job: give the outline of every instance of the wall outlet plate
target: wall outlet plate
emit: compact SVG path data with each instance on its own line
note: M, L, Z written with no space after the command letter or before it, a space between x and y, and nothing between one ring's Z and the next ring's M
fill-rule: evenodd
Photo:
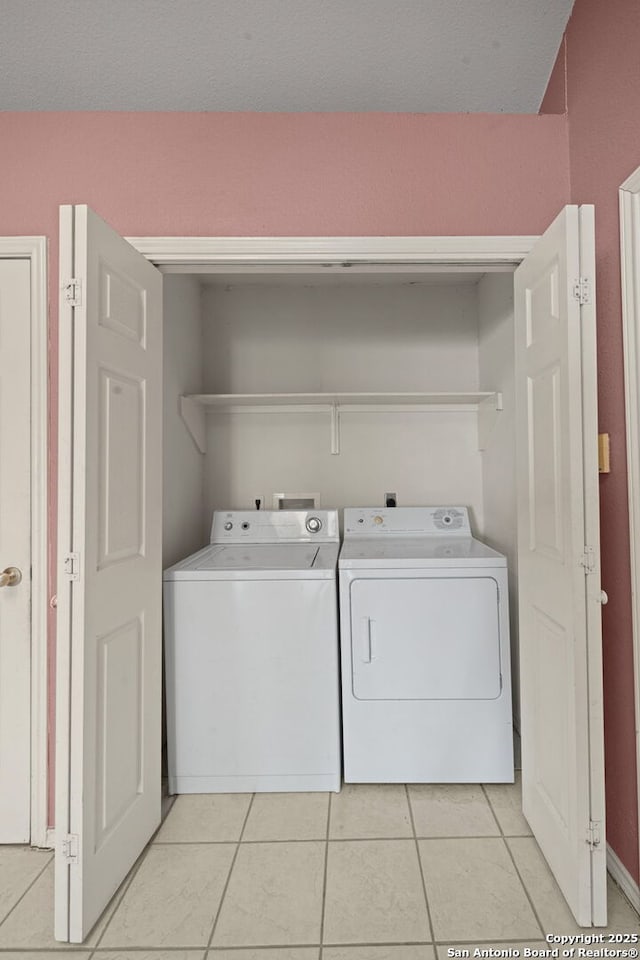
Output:
M383 504L388 508L397 506L397 494L394 492L388 492L390 493L385 493L384 498L385 503Z

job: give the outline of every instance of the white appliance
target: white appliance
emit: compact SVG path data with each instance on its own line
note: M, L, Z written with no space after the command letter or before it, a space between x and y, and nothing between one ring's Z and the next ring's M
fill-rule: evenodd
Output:
M337 511L307 511L214 512L210 545L164 572L164 596L167 699L169 789L171 793L254 791L338 791L341 785L336 567L339 544Z
M513 752L507 574L506 558L472 537L466 507L385 508L347 508L344 513L344 542L339 560L344 770L345 782L513 782Z

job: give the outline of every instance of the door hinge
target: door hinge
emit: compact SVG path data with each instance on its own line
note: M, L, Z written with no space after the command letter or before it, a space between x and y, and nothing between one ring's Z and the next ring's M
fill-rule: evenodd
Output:
M62 854L63 858L66 862L75 864L78 862L79 854L79 836L75 834L68 834L62 838Z
M587 830L587 844L593 849L598 848L601 842L601 822L590 820Z
M64 293L65 301L72 306L77 307L81 305L82 301L82 291L81 280L73 278L64 284Z
M573 288L573 295L580 305L591 303L591 282L589 278L585 277L580 277L575 281Z
M590 574L595 572L596 565L594 548L590 546L585 546L579 561L583 567L585 572L585 575Z
M64 557L63 564L63 571L64 575L68 580L73 581L79 580L79 553L69 553Z

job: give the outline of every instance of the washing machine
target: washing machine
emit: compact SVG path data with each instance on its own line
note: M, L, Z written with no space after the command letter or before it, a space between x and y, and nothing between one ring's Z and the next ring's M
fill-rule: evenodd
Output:
M512 782L514 778L507 570L506 558L472 536L467 507L347 508L344 513L344 541L339 560L344 776L346 782Z
M337 511L215 511L210 545L164 572L164 630L166 661L168 776L170 793L293 791L339 791L341 783L338 626L336 569L339 544Z

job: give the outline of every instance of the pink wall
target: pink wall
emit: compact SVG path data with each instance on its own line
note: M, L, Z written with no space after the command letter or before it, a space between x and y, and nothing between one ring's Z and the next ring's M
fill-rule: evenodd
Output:
M57 235L57 203L89 201L122 232L178 235L433 234L538 232L568 196L566 124L560 118L503 115L167 113L0 113L3 177L0 183L3 229L46 230L52 239Z
M611 433L611 475L601 477L601 497L603 586L609 594L609 603L603 610L607 803L608 841L636 880L640 883L640 865L638 859L638 806L636 772L629 536L627 499L619 238L618 187L640 163L640 5L634 0L576 0L543 108L557 106L558 76L566 73L567 109L569 125L571 197L573 202L591 202L596 206L597 297L600 430Z
M55 504L57 347L57 208L59 203L88 203L124 235L372 235L538 234L569 199L567 126L564 117L484 115L353 114L0 113L3 176L0 180L1 234L46 234L50 240L51 495ZM55 529L51 529L52 557L55 549Z

